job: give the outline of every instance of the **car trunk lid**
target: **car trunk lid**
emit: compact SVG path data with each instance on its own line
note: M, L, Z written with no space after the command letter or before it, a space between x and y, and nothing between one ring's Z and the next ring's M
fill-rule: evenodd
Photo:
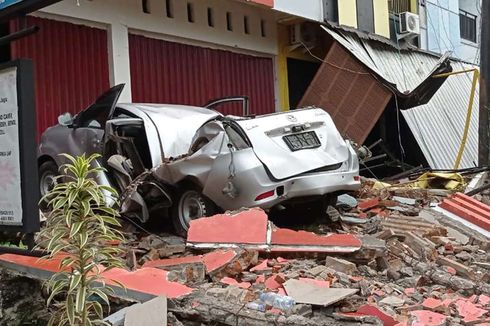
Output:
M323 109L306 109L258 117L254 119L236 121L249 138L256 155L262 163L266 166L273 178L281 180L315 170L337 165L347 160L349 155L349 148L335 126L330 116Z

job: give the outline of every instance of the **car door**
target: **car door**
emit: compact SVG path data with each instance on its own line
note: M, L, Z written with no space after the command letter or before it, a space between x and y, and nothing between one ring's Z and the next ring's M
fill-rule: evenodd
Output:
M71 155L76 156L84 154L88 156L95 153L102 153L103 149L103 139L106 122L113 116L117 102L124 87L124 83L113 87L98 98L93 104L83 111L78 114L74 119L72 128L68 136L67 143Z

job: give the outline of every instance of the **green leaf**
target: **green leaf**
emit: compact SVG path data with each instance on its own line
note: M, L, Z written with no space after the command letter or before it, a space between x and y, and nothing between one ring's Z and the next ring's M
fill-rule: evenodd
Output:
M73 274L71 277L68 293L70 293L76 288L77 288L81 281L83 275L79 274Z
M76 295L75 305L75 309L77 313L79 313L83 311L86 304L86 293L85 288L78 288Z
M72 295L70 295L67 297L66 308L66 314L70 325L75 325L75 306Z
M76 222L72 224L70 234L70 238L72 238L76 235L78 234L84 223L83 221L79 222Z

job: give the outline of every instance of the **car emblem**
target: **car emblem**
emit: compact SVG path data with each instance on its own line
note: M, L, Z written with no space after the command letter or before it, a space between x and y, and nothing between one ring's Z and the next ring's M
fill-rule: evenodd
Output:
M287 121L293 122L297 122L297 118L295 116L291 115L287 115L286 118L289 120Z

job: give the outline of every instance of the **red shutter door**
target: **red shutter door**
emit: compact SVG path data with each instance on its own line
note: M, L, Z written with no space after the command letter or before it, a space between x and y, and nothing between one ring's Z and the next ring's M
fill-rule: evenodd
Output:
M154 39L130 34L129 40L133 102L184 104L202 106L210 100L215 98L240 95L247 95L250 100L250 110L252 114L262 114L275 112L273 62L271 58L239 54L233 52L206 48ZM228 114L241 114L240 105L227 106L223 111Z
M12 43L11 50L12 58L32 58L35 66L36 98L38 137L48 127L57 123L57 117L62 113L67 112L76 113L90 104L102 93L109 88L109 77L107 35L105 30L53 20L34 17L28 17L29 25L36 25L40 27L40 31L32 36L26 37ZM17 22L11 22L14 30L18 29Z

